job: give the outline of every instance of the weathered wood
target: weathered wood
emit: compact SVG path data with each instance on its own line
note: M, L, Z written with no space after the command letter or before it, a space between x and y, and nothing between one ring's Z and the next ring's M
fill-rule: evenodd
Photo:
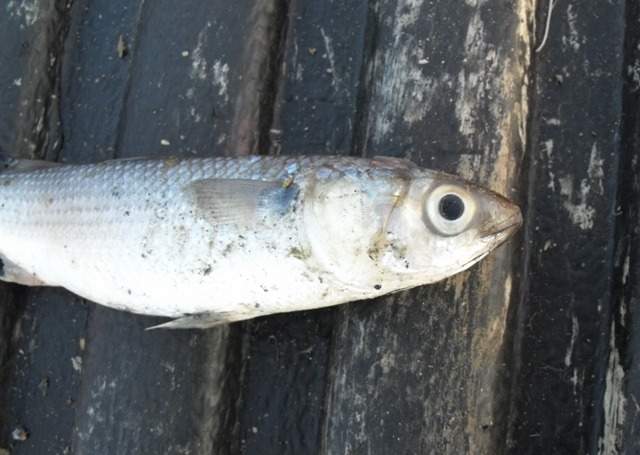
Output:
M4 46L0 53L1 77L0 102L2 106L0 117L0 140L5 153L9 152L15 155L30 156L60 146L59 139L58 98L56 94L59 87L59 74L62 47L68 25L68 14L67 3L62 1L28 3L20 2L9 2L0 17L0 37Z
M75 46L70 46L70 62L77 62L68 71L67 87L80 93L69 98L70 103L64 112L70 114L72 127L82 125L79 143L60 158L75 161L100 158L81 144L95 144L91 127L103 115L112 125L98 130L104 149L97 151L110 156L224 154L228 138L238 127L234 122L236 99L243 87L241 76L246 66L242 23L251 28L254 19L251 3L159 2L142 2L122 20L122 11L130 8L127 2L105 6L106 10L90 5L73 30L80 38ZM159 321L95 307L88 323L86 366L78 399L76 430L74 434L73 451L79 453L218 453L225 450L234 423L231 419L237 392L236 377L239 373L229 355L231 335L229 325L207 331L161 331L150 333L143 330ZM95 27L96 22L103 23L106 48L94 54L87 46L101 30ZM86 120L85 111L103 105L113 113L96 110L94 121ZM117 45L121 35L128 50L118 55ZM94 95L104 77L106 93ZM103 67L105 55L115 70ZM83 100L85 109L76 107L77 100ZM233 343L236 354L240 354L240 344ZM252 131L258 126L250 122L247 126ZM114 340L118 340L120 348L114 350ZM75 4L75 11L81 12L80 4ZM101 101L105 95L111 103Z
M625 5L615 1L608 4L589 3L581 4L559 3L553 11L551 30L545 47L535 55L535 101L531 118L528 186L521 189L528 197L524 234L527 241L524 257L525 268L522 283L522 298L517 309L516 361L515 390L509 435L509 453L615 453L607 408L613 405L604 402L606 395L617 396L607 376L619 374L610 359L617 357L613 332L615 305L611 294L614 278L616 224L618 220L615 202L621 175L628 171L619 157L622 83L621 76ZM537 21L542 24L545 11Z
M70 26L61 76L56 82L61 85L62 132L55 132L65 140L62 149L38 150L41 154L72 162L94 161L119 156L152 155L222 154L234 126L234 113L243 73L246 68L242 23L249 27L258 19L251 3L239 4L192 2L188 4L111 2L97 5L91 2L75 2L67 17ZM25 336L25 341L46 337L50 342L37 345L37 352L27 351L25 362L20 363L9 383L25 383L26 393L11 395L12 420L30 429L30 438L17 447L26 453L61 453L65 447L75 453L108 453L179 452L217 453L228 444L228 434L233 425L234 389L226 390L229 383L235 386L238 373L232 358L228 358L229 327L209 331L148 333L143 330L159 320L119 313L91 305L91 317L87 320L82 308L73 310L72 296L58 298L66 303L66 318L81 320L78 333L71 333L72 324L68 321L66 336L85 343L81 381L82 387L76 391L77 381L55 381L67 386L61 395L69 398L74 418L53 420L51 415L30 404L34 381L41 378L28 365L36 355L50 355L52 359L71 356L49 351L56 346L55 335L40 324ZM47 308L48 290L41 290L22 320L35 319ZM253 49L251 58L269 53ZM20 381L23 374L36 377L31 381ZM50 435L63 441L53 445ZM252 130L258 127L250 123L244 126ZM45 400L52 403L51 393Z
M8 447L13 429L26 427L30 434L41 434L39 438L31 438L16 450L24 449L26 453L62 453L70 447L74 417L74 405L80 378L71 360L78 366L81 353L80 341L83 336L87 311L79 299L62 290L31 290L21 289L1 283L3 329L0 335L1 350L10 354L8 358L2 358L2 393L0 405L0 447ZM66 2L44 2L33 7L17 2L8 5L0 15L0 32L3 44L0 60L2 62L0 100L1 106L0 149L15 156L31 157L37 154L47 155L61 147L60 125L58 116L60 56L68 24ZM4 314L7 309L13 313Z
M605 412L602 446L611 453L640 453L640 439L638 435L638 422L640 418L640 409L637 398L640 394L640 322L638 318L638 306L640 299L640 82L640 2L629 2L625 5L626 15L625 39L623 61L623 82L620 139L620 181L615 214L617 223L615 259L615 266L612 283L612 301L614 305L615 316L612 322L611 344L605 381L606 389L603 401Z
M510 346L504 345L508 307L516 293L511 252L516 244L511 243L471 270L443 283L373 301L340 307L335 332L332 372L323 447L327 453L499 453L504 447L508 397L504 387L507 377L503 362ZM378 1L373 4L371 41L378 44L366 53L364 91L361 105L362 119L355 129L361 134L356 154L407 156L424 165L460 174L512 196L521 165L527 109L525 82L528 68L530 10L525 2L497 9L493 3Z
M281 75L277 86L272 135L274 153L349 153L354 137L359 89L363 42L367 24L367 6L360 1L328 2L309 2L293 0L289 3L287 29ZM242 407L239 416L241 448L244 453L316 454L321 442L329 370L334 308L294 314L282 314L245 323L248 343L244 357Z
M12 358L3 368L7 399L3 404L2 426L3 447L12 431L18 427L27 428L31 437L16 448L16 453L64 453L70 449L75 417L75 407L81 376L85 327L88 308L80 299L61 289L31 289L22 291L25 308L24 313L17 313L19 318L6 336L12 340Z

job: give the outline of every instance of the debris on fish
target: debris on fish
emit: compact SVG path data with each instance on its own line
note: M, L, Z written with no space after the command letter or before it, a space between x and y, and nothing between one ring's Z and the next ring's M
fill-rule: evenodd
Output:
M419 167L407 160L384 157L370 159L332 156L253 156L232 158L130 159L83 165L71 165L37 161L4 159L5 170L0 171L0 279L27 285L62 286L80 296L103 305L140 314L176 318L160 328L205 327L275 313L323 307L373 297L437 281L469 268L512 235L523 222L519 208L498 194L455 177Z

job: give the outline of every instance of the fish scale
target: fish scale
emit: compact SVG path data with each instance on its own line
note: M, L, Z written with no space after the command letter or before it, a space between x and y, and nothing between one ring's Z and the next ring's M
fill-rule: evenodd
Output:
M164 327L205 327L267 314L319 307L365 299L443 279L472 265L511 235L521 223L520 210L502 196L455 177L425 169L401 159L310 156L253 156L236 158L128 159L85 165L69 165L14 159L0 175L0 239L1 279L22 284L60 286L97 303L132 312L176 318Z

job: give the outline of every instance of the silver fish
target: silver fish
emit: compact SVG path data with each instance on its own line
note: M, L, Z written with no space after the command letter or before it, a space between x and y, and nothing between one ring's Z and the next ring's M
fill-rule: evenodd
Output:
M234 158L153 159L145 158L109 161L90 165L71 165L12 159L0 174L0 279L27 285L62 286L80 296L107 306L136 313L176 318L158 327L205 327L275 313L323 307L377 296L441 280L471 266L512 235L523 222L519 208L498 194L455 177L419 167L404 159L309 156L253 156Z

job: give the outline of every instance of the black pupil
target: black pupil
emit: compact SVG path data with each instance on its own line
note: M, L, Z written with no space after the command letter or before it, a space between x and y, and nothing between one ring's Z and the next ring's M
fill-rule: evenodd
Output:
M465 207L464 203L460 197L454 194L449 194L442 197L439 202L439 212L441 216L445 219L449 221L454 221L458 219L463 215Z

